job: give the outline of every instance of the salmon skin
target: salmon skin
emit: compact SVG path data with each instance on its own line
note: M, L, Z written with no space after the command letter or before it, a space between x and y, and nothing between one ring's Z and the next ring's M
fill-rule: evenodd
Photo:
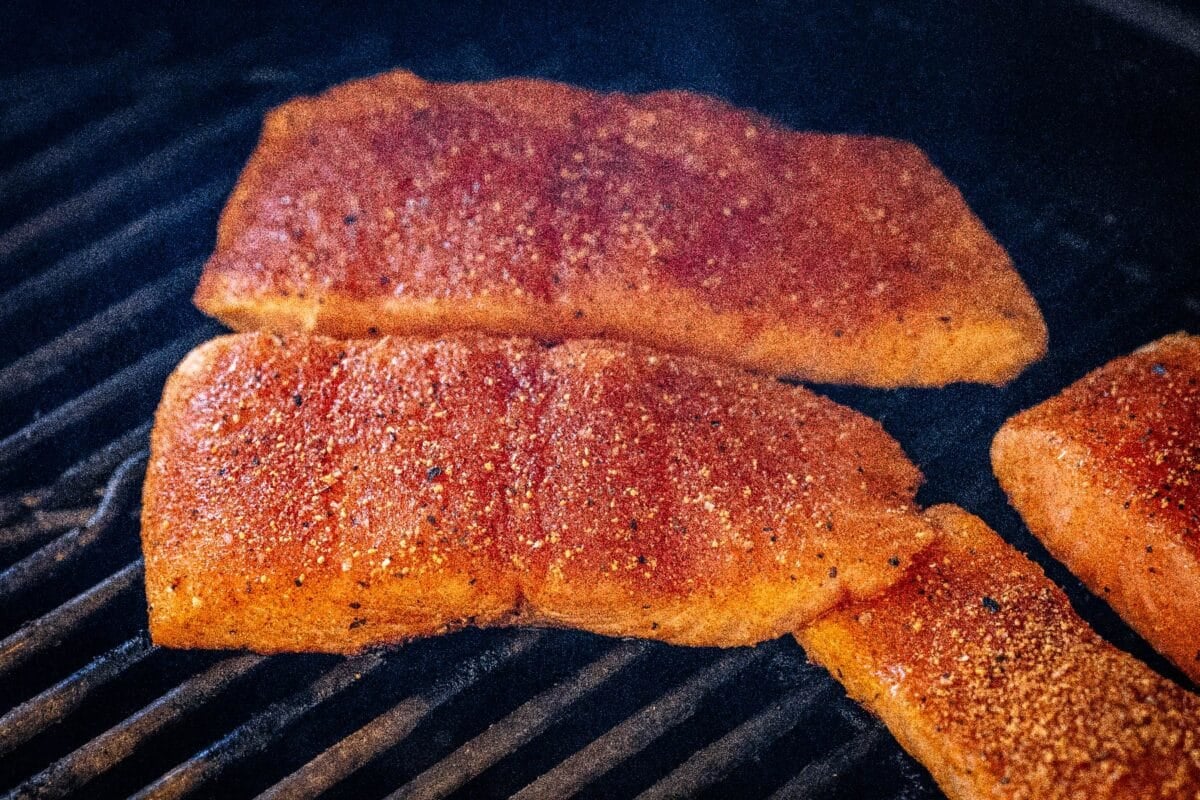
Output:
M1046 329L1039 311L1004 250L988 233L955 188L913 144L879 137L800 133L711 97L676 90L640 95L600 93L542 80L510 79L484 83L431 83L403 70L339 86L316 98L292 100L268 114L261 139L221 218L217 244L194 298L199 307L238 330L305 331L349 338L475 330L551 341L591 337L627 340L811 381L882 386L937 386L956 381L1004 383L1045 353Z
M1031 531L1095 593L1102 597L1154 646L1200 684L1200 336L1171 335L1100 367L1054 397L1006 421L992 444L992 462L998 479Z
M143 535L151 631L156 642L172 646L349 652L469 625L559 624L610 635L649 637L683 645L746 646L785 634L849 596L870 595L895 578L930 534L911 504L921 475L877 422L801 388L690 358L671 356L631 345L583 341L546 349L529 340L462 339L356 341L248 334L217 338L192 352L169 379L155 424L143 506Z

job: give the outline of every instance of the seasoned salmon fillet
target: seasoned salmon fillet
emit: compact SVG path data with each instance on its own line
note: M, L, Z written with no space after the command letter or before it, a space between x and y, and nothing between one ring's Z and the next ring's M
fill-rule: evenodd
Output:
M395 338L345 342L319 337L244 334L216 339L195 350L170 377L155 423L143 505L143 540L152 637L163 646L350 652L470 625L552 625L694 645L745 646L790 632L923 761L951 798L1193 798L1200 793L1200 700L1099 639L1037 568L973 517L951 506L921 514L912 499L921 475L876 422L807 391L689 357L663 355L636 345L581 341L547 349L531 341L469 336L441 341Z
M1097 594L1105 598L1126 621L1189 676L1200 683L1200 336L1171 335L1097 369L1053 398L1008 420L995 438L992 448L992 464L1003 488L1034 534Z
M935 506L928 514L938 533L933 545L917 555L905 578L877 596L847 603L796 633L809 655L829 669L854 697L880 716L903 746L927 767L942 788L953 800L1116 800L1196 800L1200 795L1200 699L1099 638L1075 613L1065 595L1045 577L1040 568L1005 543L980 520L953 506Z
M805 380L887 386L1007 381L1045 352L1046 332L1040 312L1008 257L944 177L913 144L877 137L799 133L710 97L676 90L639 95L595 92L542 80L512 79L483 83L431 83L403 71L345 84L315 98L294 99L268 114L260 142L221 217L216 248L195 295L197 306L238 330L302 331L349 337L476 330L552 341L589 337L622 339Z
M349 652L470 625L564 625L615 636L639 636L692 645L748 645L788 633L847 598L871 596L896 579L930 537L930 527L912 508L920 473L876 422L807 390L691 358L664 355L633 345L578 341L547 349L531 341L488 339L340 341L317 337L246 334L215 339L189 354L169 380L156 419L144 496L142 529L151 632L156 643L170 646Z

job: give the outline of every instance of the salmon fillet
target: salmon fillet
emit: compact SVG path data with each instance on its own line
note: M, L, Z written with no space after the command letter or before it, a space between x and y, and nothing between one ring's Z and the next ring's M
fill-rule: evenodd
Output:
M921 475L876 422L807 391L706 362L631 345L583 341L546 349L530 341L466 337L435 342L400 338L345 342L319 337L244 334L215 339L193 351L170 378L156 418L143 504L143 540L152 637L162 646L348 652L473 625L551 625L693 645L737 646L791 633L924 762L951 798L1200 798L1200 700L1098 639L1039 570L973 517L951 506L920 514L912 499Z
M992 462L999 481L1033 533L1095 593L1105 598L1127 622L1195 681L1200 682L1200 336L1171 335L1096 370L1051 399L1010 419L997 434L992 447Z
M593 337L622 339L805 380L887 386L1007 381L1045 352L1046 332L1040 312L1005 252L916 145L884 138L796 132L713 98L677 90L641 95L599 93L543 80L513 79L482 83L431 83L403 71L342 85L314 98L292 100L268 114L259 144L221 217L216 248L194 297L197 306L238 330L306 331L346 337L476 330L548 340Z
M156 419L144 496L142 526L151 632L156 643L170 646L349 652L466 626L524 624L569 626L615 636L640 636L689 645L744 646L786 634L847 598L869 596L894 581L931 534L911 504L921 475L876 422L805 390L706 362L623 344L575 341L548 350L528 340L463 339L354 341L247 334L215 339L189 354L169 380Z
M1039 567L1014 550L978 519L955 507L939 505L927 512L939 535L931 546L917 555L905 578L877 596L847 603L796 634L810 656L827 667L846 687L850 694L880 716L903 746L926 766L951 799L1105 800L1158 798L1180 800L1200 799L1200 698L1158 675L1137 660L1102 641L1074 612L1066 596L1044 576Z

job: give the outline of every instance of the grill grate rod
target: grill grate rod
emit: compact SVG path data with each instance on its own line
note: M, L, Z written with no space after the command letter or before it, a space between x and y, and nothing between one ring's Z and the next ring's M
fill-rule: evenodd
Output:
M85 248L76 251L60 259L55 265L0 295L0 326L9 326L26 318L36 303L52 301L87 280L109 274L120 259L128 258L138 249L162 238L165 233L187 222L219 201L230 185L229 179L219 178L185 194L178 200L152 210Z
M102 118L86 124L68 134L57 143L0 174L0 185L7 186L10 199L18 191L72 167L103 148L114 148L116 142L165 117L184 100L182 91L193 88L202 88L210 92L235 79L248 61L260 53L259 47L275 37L267 36L241 43L220 56L161 69L138 87L152 87L152 91Z
M35 655L61 642L89 618L126 591L140 587L143 574L143 564L140 559L123 568L113 575L44 615L20 628L0 643L0 678Z
M467 660L449 677L414 695L407 698L360 729L337 743L260 795L260 800L288 800L292 798L315 797L362 767L372 759L408 736L423 720L448 701L474 685L500 667L530 650L542 637L541 631L517 631L503 644Z
M144 632L98 656L81 669L0 717L0 756L6 755L18 746L42 731L61 721L83 702L91 692L107 683L151 654L155 649Z
M727 653L667 694L642 709L559 764L514 795L514 800L528 800L569 797L625 760L639 752L671 728L694 714L704 696L765 656L767 648L761 646L753 649L739 649Z
M917 762L901 747L891 748L891 760L895 766L895 773L898 777L898 787L889 800L911 800L915 797L941 796L926 769ZM881 730L880 741L891 739L891 735L882 733L883 724L872 718L870 723Z
M0 146L18 138L44 129L55 116L87 99L110 89L115 82L134 70L144 69L143 65L156 60L166 53L168 42L166 36L153 36L131 52L113 57L110 61L79 68L60 68L47 73L44 85L34 96L0 114ZM74 73L72 77L64 80L60 77L65 70ZM18 84L14 78L12 87L7 87L10 93Z
M79 64L62 64L34 67L0 77L0 103L13 106L64 85L90 81L93 85L108 86L116 75L132 66L139 66L145 61L156 56L155 52L146 53L163 44L153 37L148 40L116 54Z
M215 324L207 323L195 328L129 366L68 402L0 441L0 473L11 471L17 458L65 430L110 407L119 400L128 397L133 391L152 392L156 397L165 378L189 351L219 330Z
M721 779L740 763L757 753L761 753L772 743L793 729L806 715L828 699L832 691L832 684L827 680L823 680L812 670L807 684L791 692L713 743L698 751L666 777L638 796L640 800L658 800L662 798L691 797Z
M275 73L280 79L254 99L224 114L222 119L174 141L137 162L109 175L82 192L36 215L0 234L0 264L31 247L39 239L67 227L90 223L110 200L137 195L147 187L160 183L182 164L194 163L199 154L259 123L266 109L298 91L297 72ZM378 57L381 43L371 38L364 45L332 58L318 61L308 70L304 86L319 84L326 75L338 75L354 70ZM232 185L232 175L225 179L225 187Z
M243 655L225 659L181 683L142 709L36 775L11 792L6 799L62 797L74 791L129 757L147 740L217 695L233 683L266 661L265 656Z
M649 642L631 641L618 644L598 659L579 670L569 679L539 694L437 763L423 772L406 785L389 796L388 800L412 800L416 798L439 798L447 796L511 753L541 734L564 715L569 707L599 687L619 672L645 656L651 649ZM280 793L277 798L291 797Z
M162 182L183 164L191 164L200 153L230 139L259 120L268 103L258 100L242 106L219 121L179 139L136 162L103 178L89 188L12 227L0 236L0 262L9 260L41 239L70 226L77 226L92 223L113 200L136 195L149 187Z
M192 264L173 271L166 276L136 291L124 300L109 306L88 320L72 328L41 347L0 370L0 403L44 383L67 370L70 364L102 347L124 332L137 320L158 312L175 303L194 286L199 269L199 264Z
M8 187L9 199L15 198L18 193L67 169L99 149L113 146L110 140L135 131L155 119L163 117L182 100L174 93L162 94L156 93L145 96L133 103L79 129L57 144L39 152L25 161L0 174L0 184Z
M771 795L770 800L787 800L791 798L804 798L810 800L826 796L835 788L840 777L848 772L855 764L864 760L884 739L882 726L876 725L864 731L856 734L852 738L835 749L824 758L807 764L799 773Z
M146 449L148 437L152 423L147 421L127 431L66 469L52 485L4 499L0 519L7 523L15 517L29 510L45 508L53 509L88 500L94 500L97 484L105 484L117 467L135 452Z
M91 507L52 510L35 510L30 518L15 524L0 527L0 550L27 545L73 528L85 525L94 516L96 509Z
M385 663L382 656L373 653L343 661L303 689L282 700L276 702L210 746L170 771L134 796L140 800L166 800L187 796L222 773L225 769L240 759L259 751L283 735L288 725L329 698L343 691L365 676L377 670Z
M0 574L0 601L5 601L47 580L77 556L105 536L133 499L139 494L148 454L144 451L127 459L111 477L97 511L85 525L71 530L11 566Z

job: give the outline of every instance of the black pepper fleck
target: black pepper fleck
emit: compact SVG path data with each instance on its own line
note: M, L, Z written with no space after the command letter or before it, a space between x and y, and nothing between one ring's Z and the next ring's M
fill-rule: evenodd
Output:
M828 574L830 578L836 578L838 575L838 570L836 566L834 566L829 568Z
M302 396L298 393L293 395L292 399L295 406L299 407L303 405L304 400Z
M898 567L900 564L900 560L898 556L894 555L888 559L888 564L892 567Z
M430 481L434 480L443 474L444 470L440 466L435 466L428 469L426 473L426 479Z
M985 609L994 614L999 612L1001 608L1000 604L994 599L988 596L984 596L982 599L982 604Z

